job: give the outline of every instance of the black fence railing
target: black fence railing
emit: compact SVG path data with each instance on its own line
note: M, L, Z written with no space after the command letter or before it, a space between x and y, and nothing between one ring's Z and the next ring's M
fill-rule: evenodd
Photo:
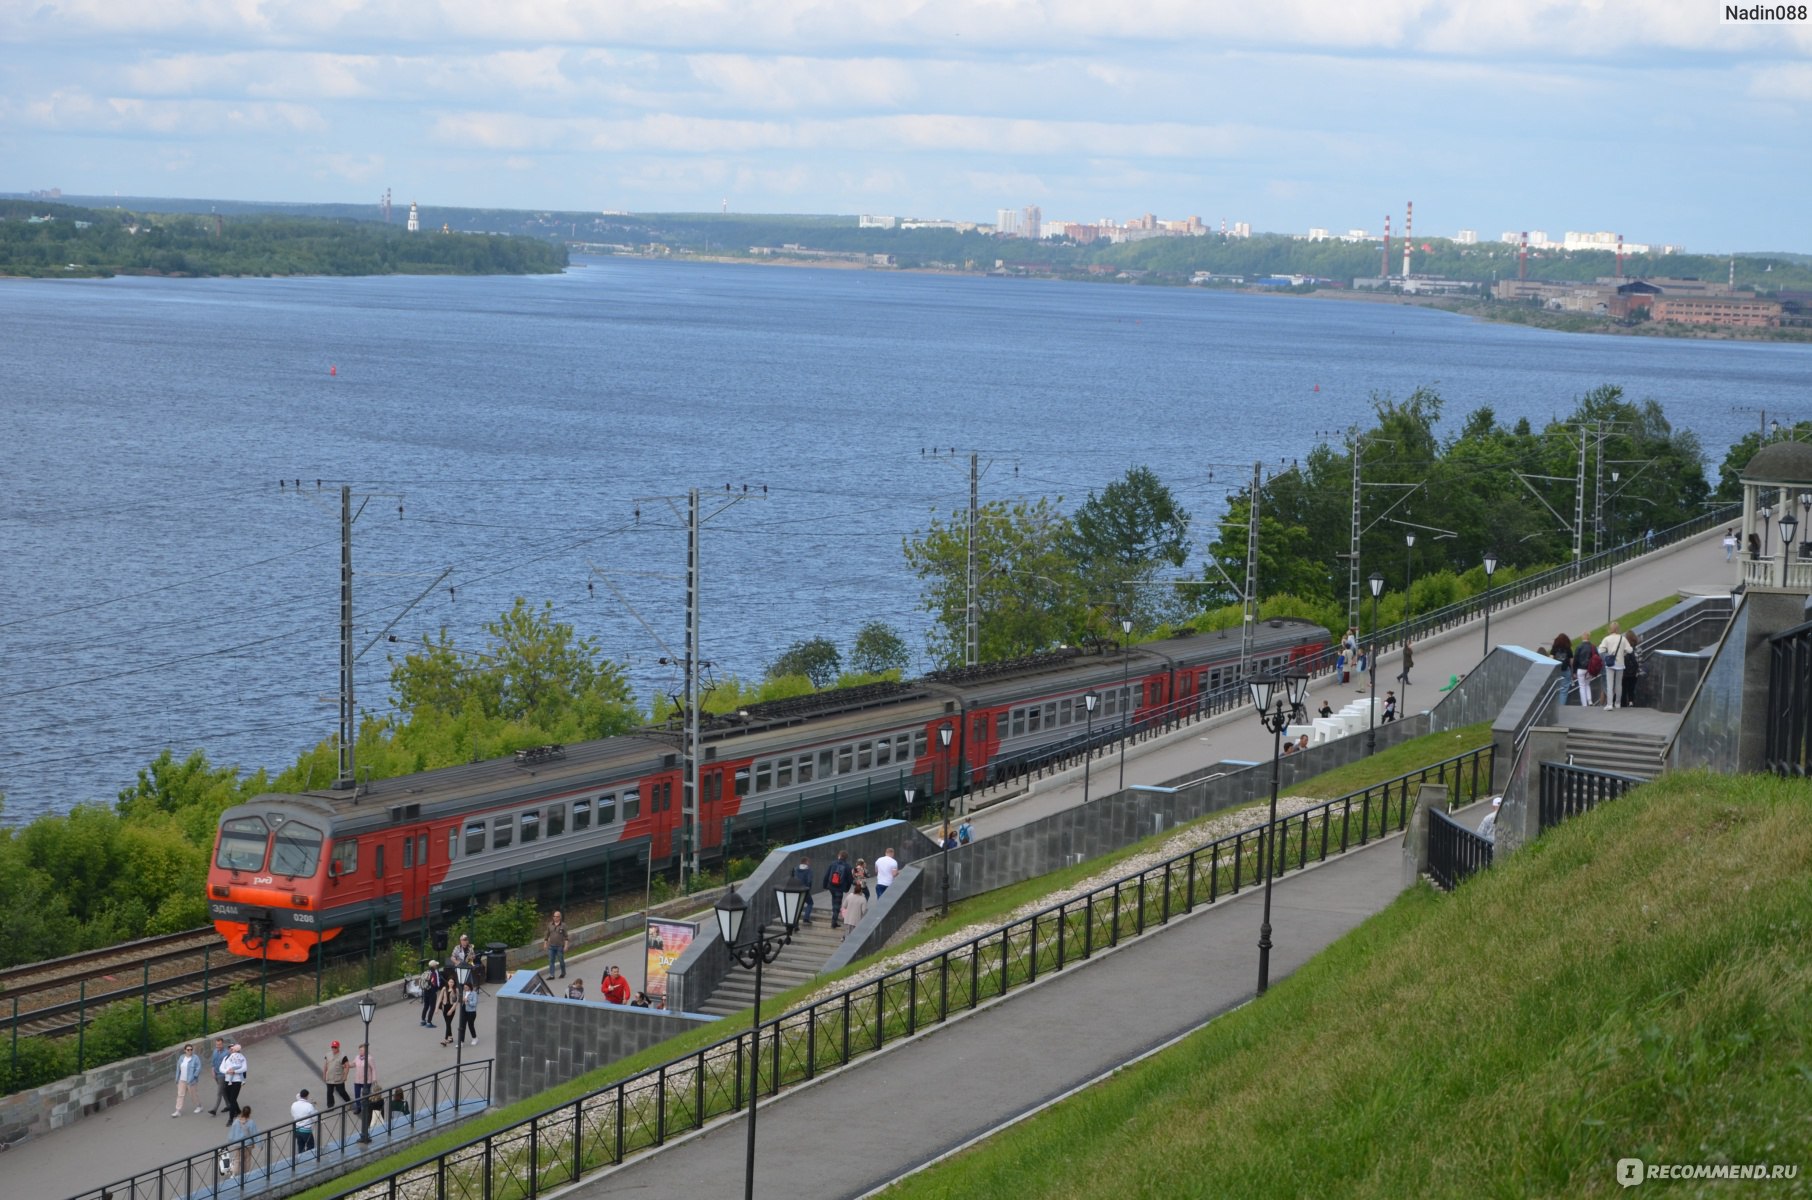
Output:
M1492 862L1493 843L1439 810L1431 811L1428 832L1428 873L1441 888L1450 892L1471 876L1489 867Z
M1766 769L1778 775L1802 779L1812 775L1812 623L1806 623L1770 637L1770 669L1769 702L1765 717L1766 729L1764 760Z
M225 1137L217 1147L78 1195L71 1200L199 1200L203 1198L255 1196L266 1191L295 1192L311 1178L341 1171L361 1158L386 1152L410 1134L443 1127L484 1110L489 1105L492 1060L465 1062L407 1082L377 1089L368 1105L359 1101L323 1109L312 1118L307 1137L294 1121L260 1127L258 1134L237 1143ZM361 1130L369 1125L369 1141L361 1141Z
M1271 840L1263 824L1232 834L762 1023L759 1062L751 1059L749 1030L373 1180L335 1193L340 1198L450 1197L510 1200L541 1195L635 1154L851 1061L1149 930L1191 910L1262 884L1266 849L1279 877L1402 830L1419 784L1441 782L1457 800L1475 797L1491 778L1492 747L1484 746L1282 818Z
M1544 831L1566 819L1591 810L1606 801L1618 798L1647 781L1639 777L1543 760L1539 765L1538 799L1539 807L1539 830Z

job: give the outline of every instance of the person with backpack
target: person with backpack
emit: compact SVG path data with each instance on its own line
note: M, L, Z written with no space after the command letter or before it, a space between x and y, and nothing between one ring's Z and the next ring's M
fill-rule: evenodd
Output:
M1592 681L1602 669L1602 663L1597 648L1587 633L1575 641L1572 664L1581 706L1590 706L1593 702L1593 688Z
M957 835L958 845L969 845L973 840L973 831L969 822L965 818L958 826Z
M840 927L842 919L843 898L854 884L853 873L846 850L839 850L834 860L827 869L823 883L830 897L831 925L833 929Z

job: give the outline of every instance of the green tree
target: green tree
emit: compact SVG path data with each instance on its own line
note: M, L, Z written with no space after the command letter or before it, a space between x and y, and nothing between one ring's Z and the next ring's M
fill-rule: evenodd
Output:
M1069 549L1093 596L1111 598L1120 613L1131 615L1139 628L1149 628L1160 617L1162 597L1147 586L1162 566L1180 567L1188 560L1190 516L1152 470L1137 466L1096 494L1091 494L1074 515Z
M850 669L860 674L881 675L890 672L904 672L910 664L910 655L907 645L898 632L885 622L871 621L860 628L854 640L849 658Z
M975 553L979 578L977 602L980 661L989 661L1047 650L1059 644L1107 634L1112 598L1092 598L1071 551L1073 528L1049 497L1033 502L990 502L978 511ZM961 664L965 659L967 596L967 520L960 512L943 521L934 517L920 537L904 539L903 548L909 568L921 579L921 604L935 618L927 643L933 660L945 666Z
M1714 497L1719 501L1734 502L1742 500L1741 472L1766 443L1779 439L1801 442L1812 442L1812 421L1798 421L1790 429L1783 425L1779 434L1750 433L1731 446L1720 465L1718 484Z
M767 673L769 678L781 678L789 676L804 676L815 688L824 688L835 682L841 670L841 654L833 643L822 636L793 642L769 667Z

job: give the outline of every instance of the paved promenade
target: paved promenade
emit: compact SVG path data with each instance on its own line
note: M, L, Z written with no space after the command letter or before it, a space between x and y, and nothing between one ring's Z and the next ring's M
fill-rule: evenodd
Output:
M755 1194L792 1200L839 1200L872 1190L1254 997L1263 889L1254 889L1047 978L977 1011L762 1105ZM1277 880L1273 904L1272 985L1397 897L1401 890L1401 838L1394 836L1339 859ZM747 1124L739 1116L564 1191L573 1200L632 1195L732 1195L743 1174Z
M0 1158L5 1195L57 1200L223 1143L226 1123L201 1114L170 1118L173 1084L16 1147ZM1087 1079L1093 1062L1119 1061L1120 1049L1097 1054L1066 1004L1042 999L1042 984L1024 999L1060 1010L1024 1020L1059 1036L986 1072L965 1066L922 1088L939 1103L960 1098L925 1134L926 1145L947 1145L963 1114L990 1122L1050 1094L1058 1078ZM1148 1046L1213 1010L1238 1002L1254 973L1255 913L1216 949L1174 951L1202 971L1183 972L1186 993L1159 1003L1126 992L1123 978L1104 988L1103 999ZM1370 851L1375 881L1346 860L1286 881L1294 916L1279 918L1274 970L1294 966L1324 930L1328 941L1395 895L1395 853ZM251 1076L242 1096L263 1129L287 1122L289 1104L300 1086L319 1094L321 1057L335 1038L351 1053L362 1037L356 1017L299 1034L247 1044ZM1245 712L1225 716L1132 749L1127 756L1127 783L1156 783L1224 759L1266 760L1272 738ZM1633 608L1681 589L1724 590L1733 585L1735 566L1723 563L1719 530L1618 568L1615 583L1616 608ZM1538 647L1564 628L1573 636L1605 622L1605 580L1599 577L1492 615L1492 642ZM370 1031L382 1082L399 1082L453 1064L454 1050L439 1046L440 1032L419 1027L414 1002L381 1007ZM1450 675L1470 671L1483 650L1481 621L1418 644L1407 712L1430 706ZM884 1141L893 1129L893 1098L906 1093L890 1077L903 1064L889 1054L856 1091L872 1098L827 1116L807 1140L832 1144L869 1126ZM1035 819L1081 801L1082 777L1080 770L1043 782L1031 795L985 809L973 818L978 837ZM605 965L615 961L639 988L641 968L638 940L574 954L571 965L592 995ZM1140 978L1164 974L1140 960L1113 954L1101 975ZM1111 755L1094 763L1093 794L1106 794L1117 781L1117 759ZM1312 693L1311 708L1325 695L1338 707L1358 693L1358 676L1344 689L1322 682ZM855 1177L871 1160L852 1152L838 1157L850 1190L824 1194L858 1194ZM1043 1049L1073 1041L1091 1058L1047 1065ZM468 1059L490 1056L489 1007L479 1017L480 1044L462 1049ZM792 1175L764 1123L763 1146L777 1148L769 1163L775 1184ZM992 1014L968 1023L982 1029L1003 1028L1023 1018ZM1399 668L1389 655L1378 683L1381 697ZM1230 972L1226 989L1209 996L1200 987ZM1285 935L1285 919L1301 922L1295 936ZM382 982L380 991L395 992L395 980ZM1140 956L1174 952L1140 948Z

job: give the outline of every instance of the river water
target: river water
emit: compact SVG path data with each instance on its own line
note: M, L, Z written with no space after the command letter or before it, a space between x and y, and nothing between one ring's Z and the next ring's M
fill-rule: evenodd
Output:
M1675 424L1698 431L1714 464L1763 409L1799 412L1812 363L1808 347L1563 335L1390 305L1085 284L606 259L552 277L45 281L0 283L0 670L7 713L0 771L8 821L111 796L162 748L205 749L216 762L279 767L336 727L339 483L351 483L363 507L354 531L359 646L390 633L408 642L444 627L467 648L516 595L543 601L628 667L643 701L678 682L657 660L683 651L684 493L704 489L703 652L717 672L753 676L791 640L823 633L842 645L870 618L890 621L920 647L926 623L900 541L966 502L968 451L981 452L983 500L1062 494L1071 505L1136 464L1153 467L1196 514L1201 535L1257 458L1273 464L1307 452L1317 433L1365 419L1369 395L1439 385L1449 433L1478 405L1538 422L1570 411L1577 396L1607 381L1660 401ZM361 705L384 708L388 641L378 640L359 662Z

